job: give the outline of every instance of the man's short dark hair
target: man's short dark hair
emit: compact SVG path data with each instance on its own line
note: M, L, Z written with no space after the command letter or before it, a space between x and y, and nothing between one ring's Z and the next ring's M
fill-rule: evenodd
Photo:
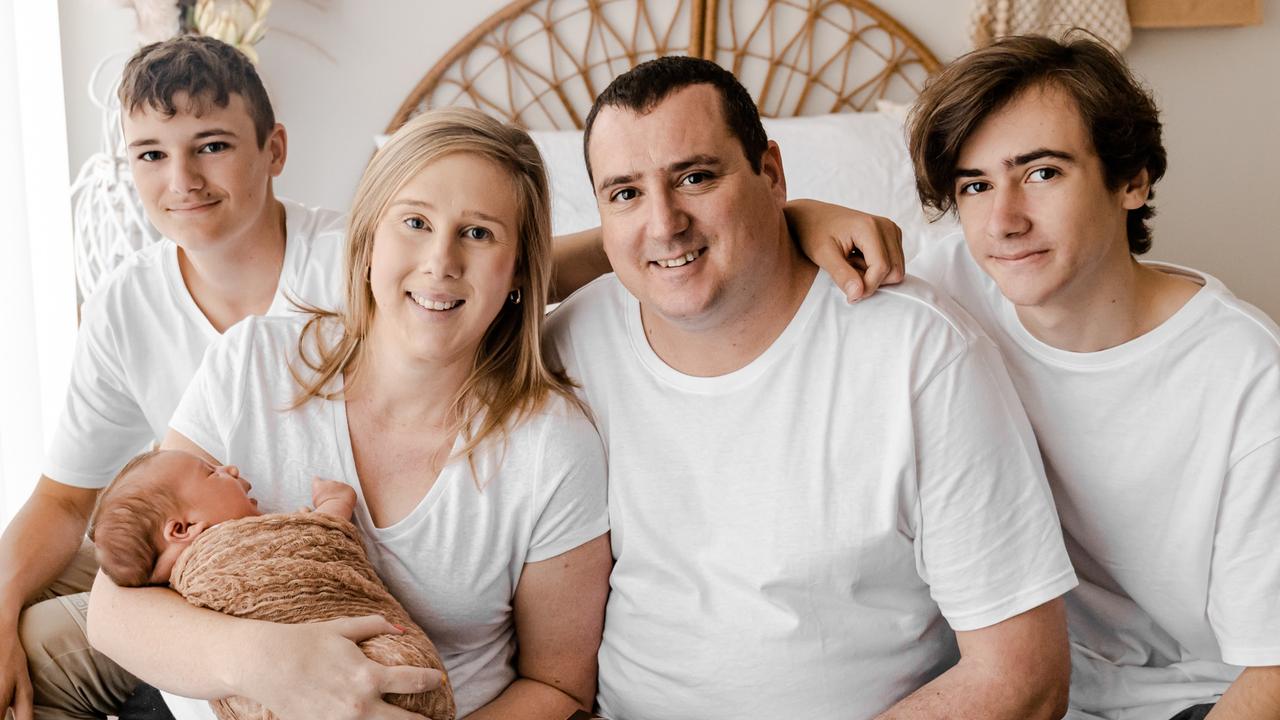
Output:
M138 50L125 67L118 95L123 111L131 114L140 107L146 106L171 118L180 111L189 111L199 116L212 107L224 108L229 104L231 93L240 95L253 122L259 148L263 147L276 123L268 95L254 66L247 56L229 44L202 35L181 35L164 41L148 45ZM190 106L181 108L175 106L174 97L176 93L186 93Z
M693 85L705 84L713 86L720 94L722 113L730 132L740 143L753 171L758 174L761 170L762 157L768 146L768 139L762 126L756 105L749 93L730 72L711 61L687 56L664 56L638 65L614 79L596 99L585 121L584 134L584 156L589 176L594 182L589 155L589 142L594 122L600 110L606 107L617 107L639 114L648 113L674 92Z
M954 61L929 82L910 115L908 135L919 195L923 204L943 214L955 207L955 183L958 158L965 143L987 117L1005 106L1026 89L1050 86L1060 89L1072 98L1101 162L1107 187L1114 191L1146 169L1151 186L1161 179L1167 168L1167 155L1162 143L1158 108L1149 93L1137 82L1121 58L1106 45L1083 36L1061 42L1041 36L1013 36L971 52ZM1149 203L1127 213L1127 233L1130 252L1141 255L1151 248L1151 233L1146 221L1156 213Z

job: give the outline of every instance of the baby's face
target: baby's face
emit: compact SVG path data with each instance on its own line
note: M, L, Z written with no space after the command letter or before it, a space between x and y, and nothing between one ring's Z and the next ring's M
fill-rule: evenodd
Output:
M203 521L210 526L224 521L261 514L257 507L257 501L247 496L252 486L240 476L235 466L214 466L198 456L183 451L166 451L153 459L149 474L156 482L165 484L174 492L192 520Z

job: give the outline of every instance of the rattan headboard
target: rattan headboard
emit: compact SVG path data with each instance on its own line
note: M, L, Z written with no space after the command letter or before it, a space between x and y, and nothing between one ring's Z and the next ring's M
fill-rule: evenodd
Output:
M764 115L774 117L865 110L879 97L909 102L939 63L929 50L888 14L866 0L605 0L517 0L482 23L453 48L417 83L391 121L386 132L393 132L409 118L432 106L469 105L528 129L580 129L593 99L614 76L645 60L661 55L682 54L706 57L733 71L753 94Z

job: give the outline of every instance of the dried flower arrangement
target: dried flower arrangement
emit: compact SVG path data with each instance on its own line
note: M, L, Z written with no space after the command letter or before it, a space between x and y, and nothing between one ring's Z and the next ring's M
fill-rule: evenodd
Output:
M262 39L267 29L266 18L273 0L172 0L124 0L124 5L133 7L138 17L138 34L144 43L160 41L179 33L193 33L214 37L238 48L256 63L259 58L253 46Z

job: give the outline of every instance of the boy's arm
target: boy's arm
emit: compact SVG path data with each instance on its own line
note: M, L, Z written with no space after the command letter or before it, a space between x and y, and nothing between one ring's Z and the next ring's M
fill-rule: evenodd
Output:
M42 475L33 493L0 537L0 648L8 648L0 651L0 718L11 707L19 720L32 718L32 691L25 653L18 634L19 617L24 606L37 597L56 580L71 561L80 545L97 496L97 489L74 487Z
M354 488L344 483L336 481L314 478L312 486L313 492L313 506L315 511L335 517L349 520L354 512L356 500L356 494Z
M814 200L793 200L786 205L785 213L789 229L805 254L828 273L845 292L849 302L869 296L881 285L901 282L906 272L900 228L889 219ZM559 237L553 241L554 267L550 301L560 301L598 277L613 271L603 247L601 228L593 229Z
M881 284L897 284L905 278L905 261L900 228L890 219L815 200L801 199L788 202L785 212L789 228L804 255L829 274L838 287L843 289L849 302L861 299L875 292Z
M610 262L603 248L601 228L597 227L577 233L556 237L553 241L553 267L550 302L562 301L578 289L586 285L596 278L613 271Z

